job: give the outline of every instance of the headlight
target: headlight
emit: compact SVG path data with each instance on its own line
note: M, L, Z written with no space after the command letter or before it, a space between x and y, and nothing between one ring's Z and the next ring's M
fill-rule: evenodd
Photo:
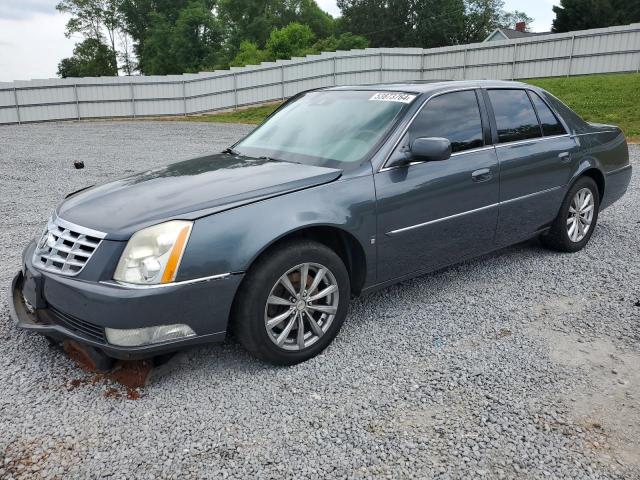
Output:
M141 230L135 233L128 242L115 271L114 279L120 282L134 284L149 285L174 282L192 227L192 222L182 221L171 221Z

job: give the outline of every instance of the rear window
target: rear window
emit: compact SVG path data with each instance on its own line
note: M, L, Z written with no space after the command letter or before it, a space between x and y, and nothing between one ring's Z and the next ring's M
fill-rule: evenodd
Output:
M542 128L544 136L562 135L566 133L564 128L558 119L543 100L534 92L530 92L530 96L537 112Z
M544 92L543 97L569 126L570 130L576 130L577 132L589 130L589 125L577 114L561 101L559 99L548 92Z
M495 115L498 131L499 143L504 143L539 138L542 134L535 111L525 90L489 90L488 92Z

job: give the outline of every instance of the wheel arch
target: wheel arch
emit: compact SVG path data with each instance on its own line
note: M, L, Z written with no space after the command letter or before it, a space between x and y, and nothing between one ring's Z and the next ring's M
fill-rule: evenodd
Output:
M595 182L598 188L600 202L602 202L605 192L605 177L601 170L595 167L590 167L580 172L579 176L575 178L573 183L580 178L584 177L588 177L592 178Z
M248 264L247 270L248 272L259 258L288 241L299 239L313 240L326 246L332 250L340 257L348 271L350 280L352 293L358 295L362 290L366 281L367 271L366 253L361 243L354 235L343 229L334 225L308 225L288 232L276 238L257 252Z

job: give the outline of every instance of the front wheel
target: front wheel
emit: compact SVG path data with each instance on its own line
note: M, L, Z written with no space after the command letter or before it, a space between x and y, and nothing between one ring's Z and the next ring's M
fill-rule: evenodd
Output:
M589 177L582 177L576 181L567 194L557 217L548 233L542 236L541 239L544 245L555 250L566 252L576 252L582 249L588 242L597 224L600 202L598 187L593 179Z
M292 365L314 357L327 347L339 332L347 313L350 294L350 285L348 273L340 257L328 247L312 241L293 241L284 244L268 252L257 260L248 273L240 288L234 306L232 326L241 344L251 353L261 359L280 365Z

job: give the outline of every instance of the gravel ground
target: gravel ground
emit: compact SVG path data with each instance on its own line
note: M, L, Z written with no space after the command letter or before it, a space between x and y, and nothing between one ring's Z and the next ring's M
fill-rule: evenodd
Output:
M640 478L640 265L638 244L640 240L640 181L636 174L629 192L620 202L603 213L589 247L574 256L547 252L534 241L395 286L355 302L340 337L321 356L296 367L278 369L253 360L233 341L182 352L157 371L136 401L119 394L120 388L80 370L60 351L48 347L44 339L17 331L10 321L6 298L11 277L20 266L20 252L30 236L37 235L55 203L70 191L135 171L223 148L250 129L246 126L168 122L94 122L0 127L0 248L2 252L0 330L0 478L334 478L388 477L451 478ZM72 170L74 159L86 160L86 170ZM640 148L632 147L635 169L640 168Z

